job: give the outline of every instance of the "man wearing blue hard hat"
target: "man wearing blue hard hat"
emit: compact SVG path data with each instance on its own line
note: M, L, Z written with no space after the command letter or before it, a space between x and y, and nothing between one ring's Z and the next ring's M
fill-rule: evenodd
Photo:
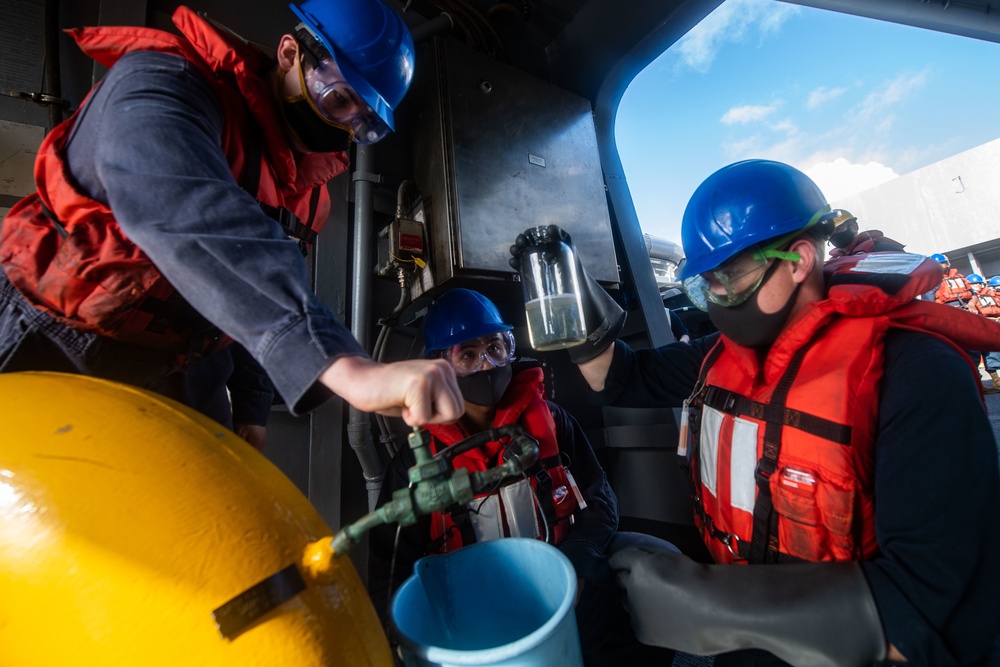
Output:
M1000 626L1000 575L994 555L1000 546L1000 489L996 445L979 390L978 376L961 349L995 349L1000 333L991 321L914 298L941 280L940 266L928 257L903 253L861 254L822 262L834 215L818 187L803 173L783 163L751 159L730 165L709 176L693 194L683 217L682 236L686 259L679 275L692 302L707 312L720 332L691 342L640 351L601 333L602 323L618 321L617 305L604 298L584 306L596 315L587 327L593 334L580 369L598 403L637 407L670 406L683 408L679 451L691 465L696 523L715 564L698 564L682 555L646 549L627 549L612 557L639 640L702 655L717 654L714 665L868 665L883 661L924 665L975 665L987 662Z
M349 142L370 143L383 139L394 126L393 110L405 94L413 75L414 45L402 18L378 0L307 0L290 6L299 24L280 40L275 59L183 6L172 15L180 35L147 28L97 27L69 31L84 52L111 69L76 113L46 136L35 167L38 191L16 204L4 221L0 241L0 371L47 370L89 374L147 387L193 406L261 446L260 429L271 405L272 381L294 414L305 413L336 393L361 410L401 414L411 424L454 420L461 412L461 398L447 363L423 360L384 365L372 361L334 314L311 293L303 256L330 214L327 181L347 169ZM242 414L231 415L226 380L230 381L234 406L243 405Z
M479 292L458 287L445 292L431 306L424 321L424 352L428 357L443 359L454 369L465 404L465 414L454 424L427 425L432 438L431 448L436 454L467 438L493 428L518 424L539 443L539 461L523 478L510 481L473 500L469 505L419 518L416 524L396 531L396 526L381 526L370 531L369 589L378 611L384 614L392 592L413 573L415 560L426 555L452 552L468 544L506 537L525 537L545 540L560 549L572 562L579 581L576 611L585 665L592 666L607 664L618 665L626 649L657 656L661 665L670 662L664 650L637 646L619 605L609 604L616 594L606 556L617 544L634 543L636 535L616 533L618 522L617 500L589 442L576 420L558 405L545 399L542 368L532 367L513 372L515 342L511 325L505 322L495 304ZM505 442L494 441L452 457L451 466L477 472L498 466L506 460ZM407 470L416 463L411 449L402 448L387 469L378 505L390 501L394 492L409 485ZM669 548L668 544L651 538L645 541Z
M928 299L950 306L966 308L973 296L972 286L965 276L951 266L950 261L947 256L941 253L935 253L929 257L942 266L943 274L940 284L933 290Z

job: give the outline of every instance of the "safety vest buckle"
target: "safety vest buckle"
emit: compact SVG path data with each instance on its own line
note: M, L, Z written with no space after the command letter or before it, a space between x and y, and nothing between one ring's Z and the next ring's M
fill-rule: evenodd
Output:
M777 468L776 461L765 458L761 458L756 464L754 476L758 484L767 484L771 476L773 475Z

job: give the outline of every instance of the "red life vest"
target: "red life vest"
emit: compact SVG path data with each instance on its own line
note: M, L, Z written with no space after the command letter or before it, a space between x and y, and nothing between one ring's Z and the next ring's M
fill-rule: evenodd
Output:
M947 303L959 300L966 303L972 296L972 289L970 284L955 268L950 268L945 273L935 294L935 301L939 303Z
M836 248L830 250L830 256L834 258L849 255L875 252L875 243L891 243L899 246L899 251L903 251L904 245L884 236L882 232L878 230L868 230L859 233L845 249Z
M96 333L132 343L180 352L197 351L217 331L181 298L140 248L124 235L109 207L78 192L65 161L65 146L76 121L77 113L47 134L36 159L35 176L38 191L17 203L5 218L0 237L0 260L8 277L30 303L74 329ZM221 145L236 182L248 187L273 218L291 212L301 222L297 234L310 242L328 218L330 203L325 183L348 167L345 153L295 155L280 130L283 125L268 77L274 62L254 47L214 28L186 7L178 7L172 18L184 37L149 28L127 27L80 28L68 31L87 55L109 68L126 52L150 50L180 55L200 69L218 96L225 120Z
M554 422L548 405L543 397L543 371L539 368L530 368L516 374L497 407L493 427L518 424L539 443L539 461L528 474L531 489L525 488L521 495L505 496L502 489L512 487L512 482L491 493L481 495L469 505L469 512L481 510L483 499L493 495L497 499L504 532L496 537L511 536L507 515L531 516L538 539L544 539L544 530L539 522L538 512L544 512L549 526L549 541L556 544L564 539L569 529L571 516L580 507L575 484L561 459ZM451 553L476 539L467 521L460 527L451 513L438 512L431 515L430 553ZM507 443L495 441L454 457L452 464L455 469L465 468L470 472L480 472L503 463L502 457ZM425 426L433 437L431 446L434 453L471 436L459 422L451 424ZM510 504L523 502L526 507L515 507ZM540 508L534 498L542 503Z
M940 281L940 266L928 258L903 252L847 256L826 263L827 299L808 304L776 340L761 363L756 352L722 337L704 361L694 399L692 460L697 520L708 548L717 562L848 561L868 558L878 551L874 526L874 451L885 336L890 327L926 332L947 342L956 349L1000 349L1000 331L994 323L970 313L914 299Z

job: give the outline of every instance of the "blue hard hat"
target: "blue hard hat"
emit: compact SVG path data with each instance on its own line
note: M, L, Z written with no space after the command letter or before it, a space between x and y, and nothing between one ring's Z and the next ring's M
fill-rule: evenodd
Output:
M297 5L290 4L292 10L330 53L347 82L365 101L390 129L394 129L393 109L399 104L412 81L415 55L412 37L401 17L380 0L305 0Z
M966 280L971 284L973 283L978 284L986 283L984 279L981 275L975 273L973 273L966 276Z
M988 283L990 287L1000 287L1000 275L998 275L990 278Z
M946 264L950 265L950 262L947 257L943 254L939 253L936 253L932 255L931 254L930 259L942 264Z
M684 212L681 234L686 259L679 275L681 280L716 268L728 260L751 247L806 228L833 216L825 197L813 181L799 170L779 162L755 159L734 163L715 172L696 189Z
M424 350L427 355L440 350L445 350L456 344L501 331L511 331L513 326L503 321L498 310L492 301L476 291L457 287L445 293L434 302L429 309L424 322Z

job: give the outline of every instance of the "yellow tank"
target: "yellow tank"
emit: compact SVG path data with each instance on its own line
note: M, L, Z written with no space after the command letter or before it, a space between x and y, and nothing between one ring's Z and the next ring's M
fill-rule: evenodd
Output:
M26 667L57 665L108 666L251 665L338 666L393 665L390 649L365 590L348 558L331 559L316 573L306 563L317 541L333 534L309 502L279 470L235 435L194 411L162 397L127 386L86 377L46 373L0 374L0 665ZM282 570L305 587L269 611L268 596L241 599L241 616L257 619L224 639L211 614L228 601Z

